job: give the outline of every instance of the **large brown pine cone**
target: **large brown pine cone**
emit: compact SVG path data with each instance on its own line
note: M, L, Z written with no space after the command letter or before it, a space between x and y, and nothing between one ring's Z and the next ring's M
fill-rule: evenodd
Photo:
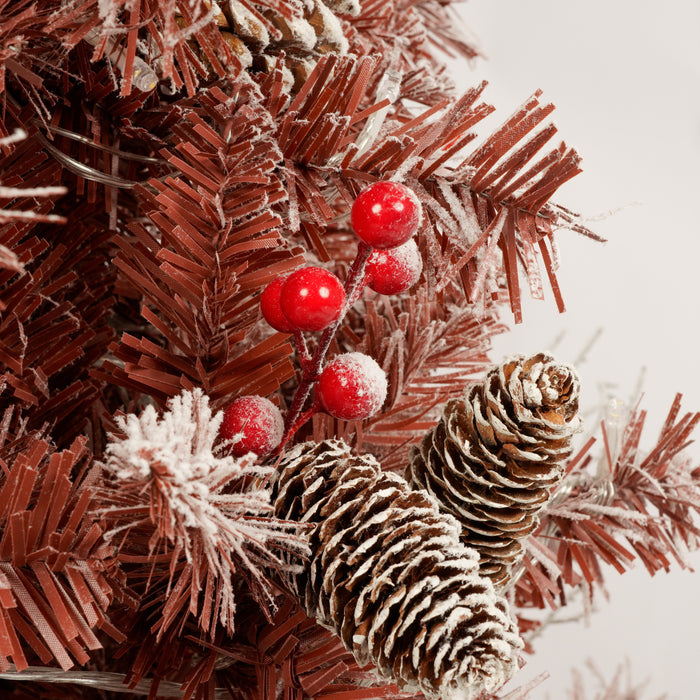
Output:
M339 636L361 665L374 663L381 675L430 696L472 698L484 691L493 691L516 672L518 652L522 645L504 599L495 595L491 582L478 574L478 555L459 541L460 526L451 516L444 514L427 494L412 490L401 476L385 472L371 455L353 456L343 441L332 440L299 445L287 453L279 468L279 477L275 487L275 508L277 517L316 524L311 537L312 556L307 570L293 584L308 613Z
M508 582L512 567L522 554L522 540L534 530L538 523L538 513L548 499L553 485L562 477L564 463L571 453L571 439L579 427L578 407L579 381L574 368L557 362L550 354L541 353L531 357L520 356L509 359L489 372L483 382L470 386L464 397L448 401L438 423L412 452L405 476L414 488L425 489L437 499L443 509L456 517L462 525L462 541L478 551L481 557L481 572L491 578L497 588Z

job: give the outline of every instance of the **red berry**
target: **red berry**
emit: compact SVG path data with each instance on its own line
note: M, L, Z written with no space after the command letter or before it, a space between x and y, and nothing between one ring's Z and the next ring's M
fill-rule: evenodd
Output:
M282 311L280 304L280 295L282 287L288 276L286 275L277 278L266 287L260 298L260 305L262 314L269 325L273 328L278 331L289 333L293 332L297 329L287 318Z
M375 250L367 261L366 271L369 287L378 293L388 295L396 294L406 291L418 281L422 270L422 261L415 241L411 239L402 245L388 250Z
M340 281L334 274L320 267L306 267L293 272L283 284L280 295L280 304L282 312L294 327L303 331L317 331L326 328L339 318L345 303L345 291Z
M362 190L356 199L351 209L351 222L356 235L362 240L375 248L384 249L396 247L413 237L419 228L421 217L421 205L413 191L402 184L386 181L379 181Z
M358 352L352 352L336 356L323 370L316 384L316 397L324 411L334 417L345 420L362 420L376 413L381 407L386 397L387 389L387 381L385 373L371 357Z
M260 456L266 454L276 447L282 439L284 426L280 411L272 402L265 398L255 395L241 397L233 401L223 412L223 418L219 431L219 435L222 440L233 440L229 453L237 457L252 452Z

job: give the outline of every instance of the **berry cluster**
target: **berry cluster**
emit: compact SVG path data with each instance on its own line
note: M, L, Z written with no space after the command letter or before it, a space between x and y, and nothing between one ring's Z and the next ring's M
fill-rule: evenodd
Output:
M268 324L277 331L294 334L302 366L302 378L284 423L276 406L266 399L252 396L238 398L225 411L219 435L229 443L232 454L241 455L251 451L259 455L266 454L283 444L313 413L320 410L342 420L362 420L376 414L386 398L387 384L385 373L372 358L357 352L341 354L323 366L325 355L344 314L365 286L380 294L396 294L406 291L417 282L422 270L422 262L414 237L420 225L421 205L414 193L407 187L395 182L379 181L361 191L351 209L351 224L361 243L344 285L337 276L322 267L308 266L276 279L265 288L260 299L261 312ZM303 333L323 331L313 356L309 355ZM304 413L304 406L315 385L315 403Z

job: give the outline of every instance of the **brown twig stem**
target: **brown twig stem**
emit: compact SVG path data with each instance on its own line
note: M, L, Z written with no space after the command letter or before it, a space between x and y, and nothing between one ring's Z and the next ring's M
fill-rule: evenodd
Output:
M294 333L294 340L301 366L304 373L305 373L312 360L305 337L302 331L297 329Z

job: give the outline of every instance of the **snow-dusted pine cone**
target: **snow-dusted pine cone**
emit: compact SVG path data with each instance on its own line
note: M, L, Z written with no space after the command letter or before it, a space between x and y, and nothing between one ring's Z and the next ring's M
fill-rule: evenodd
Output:
M312 556L307 571L296 578L295 588L308 613L339 635L361 666L371 661L382 675L432 697L469 699L497 688L517 671L518 652L522 645L504 599L496 595L490 581L479 574L477 553L460 543L460 525L450 516L441 512L435 501L422 491L412 491L402 476L385 472L371 455L353 456L343 441L330 440L299 445L287 453L279 468L275 492L275 513L281 518L317 524L311 537Z
M284 53L290 84L300 85L310 73L320 56L327 53L346 54L348 50L348 42L344 35L338 13L355 15L360 11L359 0L306 0L299 2L284 0L274 8L268 5L257 15L238 0L211 1L220 32L246 68L266 71L274 65L278 56Z
M571 453L571 438L579 427L578 407L579 381L574 368L557 362L550 354L541 353L528 358L523 356L511 358L489 372L482 383L471 385L463 398L449 400L438 423L412 452L405 476L414 488L425 489L437 499L443 509L456 517L462 525L462 540L481 555L481 572L491 578L498 589L508 581L512 566L522 555L521 541L534 530L538 522L538 512L549 498L551 487L563 476L563 465Z

